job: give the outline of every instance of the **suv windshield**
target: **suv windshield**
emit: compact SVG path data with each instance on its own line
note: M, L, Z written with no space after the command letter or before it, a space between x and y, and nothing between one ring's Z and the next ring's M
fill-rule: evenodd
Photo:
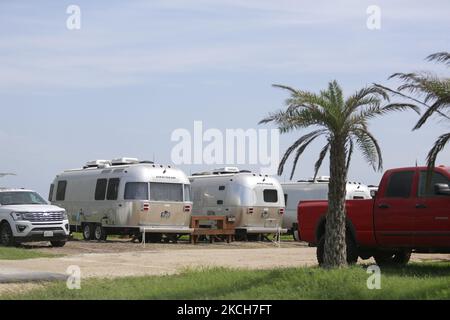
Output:
M42 204L46 205L47 203L40 195L35 192L18 191L14 192L0 192L0 204L3 205L38 205Z

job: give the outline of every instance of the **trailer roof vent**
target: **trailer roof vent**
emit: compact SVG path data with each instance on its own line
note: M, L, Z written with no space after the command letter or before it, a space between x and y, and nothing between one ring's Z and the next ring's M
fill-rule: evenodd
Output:
M330 177L328 176L319 176L314 179L313 177L309 178L309 180L298 180L298 182L322 183L329 183L330 181Z
M92 161L88 161L83 168L85 169L88 168L93 168L106 167L111 166L111 161L107 160L94 160Z
M239 168L235 167L226 167L222 168L216 169L211 173L216 174L225 174L234 173L238 173L240 172Z
M138 164L139 162L140 161L136 158L130 158L122 157L124 158L120 158L114 159L112 161L112 165L114 166L125 165L134 164Z

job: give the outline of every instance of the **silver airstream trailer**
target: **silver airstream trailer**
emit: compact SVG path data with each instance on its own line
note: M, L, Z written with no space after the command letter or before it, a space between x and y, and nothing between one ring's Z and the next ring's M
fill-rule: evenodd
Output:
M190 221L192 207L190 182L187 176L180 170L167 166L157 165L147 161L141 162L133 158L120 158L112 161L104 160L89 161L82 169L69 170L57 175L50 189L49 200L54 204L66 209L69 216L71 232L82 231L85 240L104 240L109 235L132 235L140 239L144 233L149 241L156 242L160 241L163 236L174 237L184 234L191 234Z
M285 233L288 231L282 228L282 221L285 209L285 205L282 188L278 181L274 178L245 171L241 171L237 168L232 167L228 167L208 172L195 174L190 177L194 204L193 211L196 215L225 215L235 220L236 232L237 238L254 240L263 235Z
M297 210L299 202L309 200L328 200L329 182L329 176L322 176L313 181L313 179L295 182L286 183L282 183L286 205L286 213L283 222L283 227L288 229L289 233L294 235L294 239L298 240L298 227ZM367 186L358 182L347 182L347 188L346 200L371 199L371 191Z

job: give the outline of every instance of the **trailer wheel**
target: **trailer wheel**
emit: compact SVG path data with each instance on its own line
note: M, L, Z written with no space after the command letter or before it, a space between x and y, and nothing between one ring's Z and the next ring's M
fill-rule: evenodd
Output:
M261 235L259 234L247 234L247 241L252 242L256 242L261 240Z
M375 260L379 266L403 266L409 263L411 256L412 252L410 251L399 251L395 252L379 252L374 255Z
M99 241L106 241L107 237L106 229L101 226L103 225L97 224L95 226L93 237L94 235L94 240Z
M93 240L94 234L93 225L89 223L85 223L87 224L84 224L82 228L83 228L83 238L86 242L87 241Z
M152 233L146 233L145 237L146 243L160 243L162 239L162 234Z
M16 245L11 228L8 222L5 222L0 225L0 240L2 245L8 247Z
M353 265L357 263L359 255L358 254L358 249L356 243L353 239L349 234L347 234L346 239L347 258L347 262L349 265ZM320 266L324 265L325 240L325 236L323 235L320 239L317 246L317 259Z

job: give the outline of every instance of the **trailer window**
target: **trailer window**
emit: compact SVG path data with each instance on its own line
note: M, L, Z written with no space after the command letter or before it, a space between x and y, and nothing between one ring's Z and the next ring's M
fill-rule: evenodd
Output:
M59 181L57 187L56 201L63 201L65 200L65 196L67 184L67 181Z
M95 200L105 200L106 193L107 187L107 179L98 179L97 182L95 192Z
M184 185L184 200L185 202L189 202L193 201L191 199L191 186L189 185Z
M109 180L107 194L107 200L117 200L118 196L118 192L120 181L120 179L116 178L114 178Z
M276 190L272 190L266 189L268 190L264 190L264 202L271 203L277 203L278 201L278 191Z
M150 183L150 201L164 201L179 202L183 202L183 184L159 183Z
M54 184L52 184L51 183L50 188L49 194L48 201L52 201L53 197L54 188Z
M420 175L419 190L419 197L427 197L440 196L435 193L435 189L434 188L435 184L445 184L450 185L450 179L449 179L440 173L436 172L434 172L432 176L430 181L427 181L427 173L426 171L422 171ZM429 183L427 186L427 182Z
M124 199L127 200L149 200L148 183L138 182L129 182L131 183L127 183L126 182Z
M404 172L397 172L392 174L389 180L388 186L387 188L386 197L391 198L409 198L411 195L412 183L413 185L414 171L406 171Z

